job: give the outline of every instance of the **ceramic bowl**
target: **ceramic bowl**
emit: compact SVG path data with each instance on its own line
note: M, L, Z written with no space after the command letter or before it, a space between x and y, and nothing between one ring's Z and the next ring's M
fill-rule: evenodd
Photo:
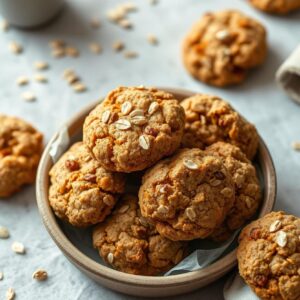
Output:
M57 138L59 133L56 133L48 144L44 152L39 166L37 178L37 199L39 210L45 225L51 237L64 254L74 265L88 276L100 284L111 289L124 293L132 295L152 297L176 295L186 293L204 286L216 280L225 274L236 265L236 251L234 248L230 250L216 261L203 269L183 274L167 276L143 276L127 274L113 269L104 264L100 259L96 251L92 249L92 245L90 229L83 230L74 228L62 222L56 218L48 202L49 170L53 164L49 151L53 143ZM275 201L276 193L276 176L274 166L269 152L263 140L260 137L258 152L255 161L258 171L260 174L263 190L263 199L257 217L261 217L272 210ZM69 121L65 124L72 142L81 139L82 127L85 118L97 103L92 103L85 108ZM179 89L159 88L174 94L177 99L181 100L194 94L193 92Z

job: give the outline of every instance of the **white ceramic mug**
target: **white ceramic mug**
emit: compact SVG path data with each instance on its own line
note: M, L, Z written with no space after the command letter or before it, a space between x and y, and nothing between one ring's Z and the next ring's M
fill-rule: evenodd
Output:
M62 7L64 0L0 0L0 14L7 20L9 24L17 26L26 28L35 27L42 25L46 23L56 16Z

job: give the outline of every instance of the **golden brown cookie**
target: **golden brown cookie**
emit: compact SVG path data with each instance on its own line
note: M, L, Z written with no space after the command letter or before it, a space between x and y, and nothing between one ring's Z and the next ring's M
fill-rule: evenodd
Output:
M239 245L237 253L240 274L251 288L261 299L266 300L272 299L277 300L300 300L300 238L300 219L294 216L285 214L284 212L272 212L262 218L251 223L241 232L239 239Z
M145 169L153 164L163 157L172 154L179 146L183 134L185 117L183 109L173 95L165 92L154 89L149 89L142 87L119 87L108 94L105 100L92 111L85 121L84 126L84 141L100 164L108 170L123 172L131 172Z
M118 270L128 273L139 275L157 275L170 269L182 260L187 253L187 244L183 242L175 242L167 239L159 235L153 226L148 223L141 215L138 205L138 200L136 196L126 195L119 202L112 215L108 217L105 222L96 226L93 233L93 241L94 247L98 249L100 256L108 263Z
M221 158L210 155L199 149L182 149L172 157L164 160L158 163L144 175L142 185L139 192L139 199L142 215L147 218L156 225L156 228L161 235L173 240L190 240L198 238L205 238L211 234L223 221L234 203L235 193L233 182L231 176L225 167Z
M49 190L49 202L55 213L58 217L67 221L73 225L79 227L84 227L98 223L103 221L107 215L109 215L117 200L119 193L123 193L125 188L125 178L123 174L117 173L113 173L102 168L98 161L92 158L87 148L81 141L73 145L59 160L50 171L51 184Z
M249 159L253 159L257 151L259 139L255 126L247 121L226 102L217 96L199 94L183 100L181 103L185 111L186 117L185 130L182 142L182 147L206 149L205 147L219 141L223 141L238 146L246 155Z
M223 224L213 232L211 237L215 240L219 241L223 241L229 238L233 231L237 230L239 228L249 220L256 212L260 203L261 197L261 192L259 182L255 168L242 151L237 146L222 142L217 142L206 149L205 151L212 155L219 155L223 160L225 166L232 176L235 186L235 201Z
M248 70L263 63L265 59L267 51L266 32L262 24L251 18L236 10L228 10L220 12L207 13L195 24L187 35L183 43L183 61L188 71L196 78L206 83L221 87L239 83L244 80Z
M298 9L300 8L300 0L249 0L252 5L257 8L263 11L270 13L281 14L285 14Z
M26 122L18 118L0 114L0 197L7 197L18 191L23 185L33 183L35 180L36 172L37 168L43 148L43 135Z

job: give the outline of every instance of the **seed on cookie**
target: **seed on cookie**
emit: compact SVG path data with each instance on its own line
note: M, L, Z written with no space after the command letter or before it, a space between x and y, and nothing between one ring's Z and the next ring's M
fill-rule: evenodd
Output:
M165 205L161 205L157 208L157 212L160 214L166 214L168 211L168 207L164 206Z
M144 150L148 150L150 147L150 143L149 138L145 135L141 135L139 138L139 144Z
M146 118L143 116L135 116L131 118L131 122L136 125L143 125L147 123L148 122Z
M133 110L130 114L131 119L132 118L138 116L144 116L144 111L141 109L137 109Z
M96 178L98 177L94 174L87 174L84 176L84 180L85 180L92 183L96 183Z
M186 214L188 218L192 221L194 221L196 217L196 214L193 208L192 207L188 207L185 211Z
M221 41L226 41L230 36L230 32L229 34L228 30L221 30L216 33L216 38Z
M40 269L36 270L32 275L32 278L38 281L45 281L48 277L48 275L46 271L42 269Z
M269 230L271 232L275 232L280 229L282 224L280 220L277 220L275 221L270 225Z
M111 113L109 110L105 110L107 111L104 111L101 117L101 121L104 123L107 123L109 121Z
M9 288L6 293L6 300L11 300L15 299L16 294L15 293L14 289L13 288Z
M124 213L129 209L129 205L125 205L121 206L121 208L117 211L120 213Z
M9 238L10 235L8 229L6 227L0 226L0 239L5 239Z
M112 264L114 260L114 256L113 253L109 253L107 256L107 258L108 262Z
M12 252L13 251L17 254L25 254L26 250L23 244L19 242L14 242L11 247L12 248Z
M148 109L148 113L151 115L157 111L159 107L159 104L156 102L152 102L149 107Z
M122 130L126 130L130 128L131 128L131 124L128 120L124 119L120 119L118 120L114 123L117 129Z
M285 247L287 243L287 236L286 232L285 232L281 230L277 232L276 237L276 243L281 247Z
M130 113L132 109L132 105L131 102L127 101L123 103L121 107L121 111L123 115L126 115Z
M197 170L199 167L194 161L187 159L183 161L184 166L191 170Z

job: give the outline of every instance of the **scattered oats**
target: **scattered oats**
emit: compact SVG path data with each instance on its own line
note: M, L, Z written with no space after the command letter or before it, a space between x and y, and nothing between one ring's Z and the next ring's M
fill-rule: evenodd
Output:
M113 253L109 253L107 256L107 259L110 264L112 264L114 260L114 256Z
M192 221L194 221L196 217L196 214L193 208L192 207L188 207L185 211L186 214L188 218Z
M159 104L158 103L154 101L154 102L151 103L148 109L148 113L151 115L157 111L159 107Z
M281 230L277 232L276 237L276 243L281 247L285 247L287 243L287 234L283 231Z
M162 205L160 205L157 210L158 213L161 214L166 214L168 212L168 208L166 206Z
M292 146L294 150L299 151L300 151L300 142L296 141L292 143Z
M72 87L75 92L79 93L83 92L87 90L86 86L81 82L76 82L72 84Z
M66 79L67 79L68 76L76 74L74 73L76 72L72 69L65 69L63 73L63 78Z
M0 24L0 28L3 32L7 32L9 29L9 23L5 20L1 20Z
M120 213L124 213L129 209L129 205L124 205L117 211Z
M126 13L126 11L125 10L118 7L119 8L113 9L112 9L106 12L106 16L109 21L113 22L117 22L125 17Z
M54 49L57 48L61 48L65 46L65 42L64 41L59 39L54 39L56 40L53 40L49 42L49 46Z
M51 54L52 54L53 57L58 58L64 57L66 54L65 49L63 48L55 48L57 49L53 49Z
M191 160L187 160L189 159L183 161L184 166L191 170L197 170L199 168L197 164Z
M148 150L150 147L150 143L149 138L145 135L141 135L139 138L139 144L144 150Z
M125 46L123 42L119 41L115 41L112 46L112 47L115 51L119 51L118 52L123 50Z
M92 18L90 22L90 26L95 29L97 29L101 26L101 22L100 22L99 18Z
M100 44L95 42L91 43L90 42L89 48L92 53L99 54L102 52L102 48Z
M158 40L156 36L151 34L150 33L147 37L148 42L153 45L157 45L158 44Z
M0 281L3 280L4 276L3 272L0 272Z
M128 120L124 119L120 119L118 120L114 123L117 129L122 130L126 130L130 128L131 127L131 123Z
M22 93L21 98L22 96L23 100L27 101L28 102L32 102L36 100L36 96L31 92L29 91L25 91L27 92Z
M38 281L45 281L48 277L48 275L46 271L42 269L40 269L36 270L32 275L32 278Z
M41 61L36 61L35 63L34 61L34 66L36 70L45 70L49 68L49 66L47 62Z
M282 224L280 220L277 220L275 221L270 225L269 230L271 232L275 232L280 229Z
M8 229L5 227L0 226L0 237L1 239L5 239L9 238L10 235Z
M13 41L13 43L12 41L9 45L9 49L12 53L17 54L19 54L23 52L23 47L18 43Z
M144 111L141 109L137 109L133 110L130 114L130 117L143 116L144 116Z
M118 23L122 28L127 29L131 29L133 26L131 22L127 19L122 19L118 21Z
M17 85L21 86L26 85L30 82L29 81L27 77L25 76L22 76L18 77L16 81Z
M156 5L158 2L158 0L149 0L149 3L152 5Z
M121 109L121 111L123 115L126 115L130 113L132 109L132 105L131 102L127 101L126 101L122 104Z
M136 125L143 125L147 123L149 121L143 116L135 116L131 118L131 122Z
M6 300L11 300L15 299L15 295L16 295L14 290L13 288L9 288L6 293Z
M107 110L103 112L101 117L101 121L104 123L107 123L109 120L111 113L109 110Z
M226 30L221 30L217 32L216 35L215 35L218 40L223 41L227 39L230 35L228 31Z
M65 52L67 56L74 57L78 57L80 54L79 50L77 48L70 46L69 46L65 48Z
M26 251L24 245L22 243L18 242L14 242L11 247L12 251L13 251L18 254L25 254Z
M44 83L48 82L47 78L42 74L38 74L40 73L36 74L35 73L34 78L37 82Z
M118 7L122 7L120 8L123 9L126 13L135 11L137 10L137 6L132 2L127 2L122 4Z
M124 53L124 57L129 59L136 58L138 55L138 53L133 51L127 51Z

